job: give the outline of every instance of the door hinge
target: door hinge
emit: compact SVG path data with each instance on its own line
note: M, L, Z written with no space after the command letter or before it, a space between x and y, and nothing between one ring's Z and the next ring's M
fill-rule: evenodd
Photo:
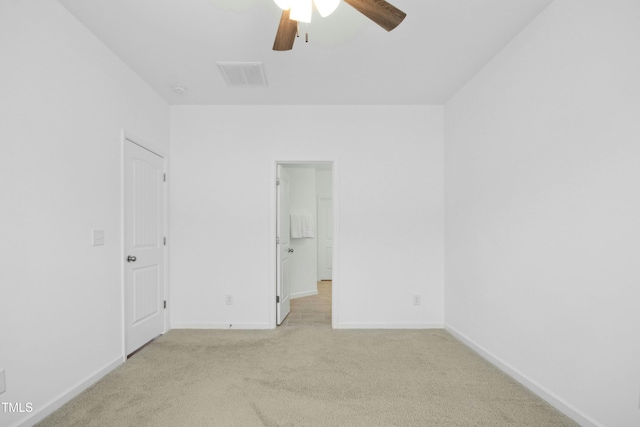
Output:
M276 184L277 186L280 185L280 180L278 177L276 180Z
M167 242L167 238L165 236L163 239L163 243L166 247Z
M164 303L163 306L165 310L167 307L167 302L168 301L164 300Z
M276 244L280 244L280 240L279 237L276 237Z
M280 296L276 296L276 303L280 303Z

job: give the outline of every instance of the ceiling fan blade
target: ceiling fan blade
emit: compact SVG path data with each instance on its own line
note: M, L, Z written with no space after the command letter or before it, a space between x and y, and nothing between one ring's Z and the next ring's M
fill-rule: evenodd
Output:
M387 31L391 31L401 23L407 14L403 12L384 0L343 0L347 3L372 20Z
M283 11L272 50L281 51L291 50L293 46L297 33L298 26L297 21L289 19L290 10L283 10Z

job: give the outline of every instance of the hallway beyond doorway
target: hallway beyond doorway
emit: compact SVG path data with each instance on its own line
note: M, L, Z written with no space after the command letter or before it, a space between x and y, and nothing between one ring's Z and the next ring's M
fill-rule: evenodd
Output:
M332 281L319 281L317 285L318 289L318 294L316 295L292 299L290 313L281 326L324 326L331 327L332 311Z

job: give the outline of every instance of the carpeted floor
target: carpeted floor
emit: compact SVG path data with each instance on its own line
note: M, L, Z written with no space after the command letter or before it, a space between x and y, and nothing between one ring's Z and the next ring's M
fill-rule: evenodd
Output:
M577 426L572 421L492 366L443 330L332 330L329 324L299 324L265 331L212 330L172 330L143 349L123 365L43 421L39 426L243 426L545 426Z

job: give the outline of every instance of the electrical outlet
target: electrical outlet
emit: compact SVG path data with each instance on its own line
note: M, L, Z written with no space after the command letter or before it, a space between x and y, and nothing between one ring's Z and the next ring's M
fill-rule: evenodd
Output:
M5 370L3 369L1 370L0 371L0 394L4 393L6 390L6 389Z
M421 305L421 296L419 295L414 295L413 298L413 305Z
M225 300L226 305L233 305L233 295L226 295Z
M92 229L92 245L95 246L101 246L105 244L104 230L102 229Z

